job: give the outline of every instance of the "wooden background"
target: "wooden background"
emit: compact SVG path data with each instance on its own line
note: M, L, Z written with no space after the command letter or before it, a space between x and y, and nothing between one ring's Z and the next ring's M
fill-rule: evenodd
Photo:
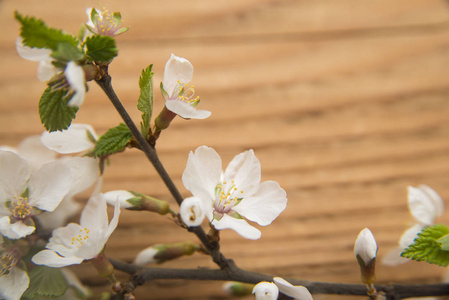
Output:
M398 238L412 220L407 210L406 186L425 183L436 189L449 204L449 3L436 0L339 0L329 1L262 0L120 1L104 0L100 3L113 11L121 11L124 24L130 27L129 32L117 38L120 53L110 68L115 90L137 122L140 116L135 106L139 94L138 79L141 69L153 62L156 87L162 79L164 65L171 53L188 58L195 67L193 83L202 100L199 107L213 112L207 120L175 120L156 145L162 160L185 196L189 196L180 179L189 152L205 144L216 149L226 163L243 150L252 148L262 163L262 180L276 180L287 192L289 201L286 211L269 226L262 228L262 238L257 241L245 240L230 230L222 232L222 252L243 268L282 276L324 281L359 283L359 271L352 251L355 238L362 228L369 227L377 239L380 257L397 245ZM49 25L75 33L86 19L85 8L99 4L95 1L22 1L0 1L0 66L0 144L15 146L26 136L43 132L37 113L37 102L46 85L36 79L36 63L21 59L14 50L19 27L13 19L13 10L40 17ZM106 250L110 257L130 261L142 249L153 244L196 239L192 235L179 229L167 218L152 214L124 211ZM132 150L113 157L105 176L104 191L115 189L131 189L173 201L152 167L138 151ZM226 299L219 282L176 281L153 282L137 290L138 299ZM91 123L100 134L121 121L97 85L89 83L90 90L76 118L77 123ZM378 282L439 282L444 269L422 263L411 262L398 267L378 266ZM72 267L96 292L109 290L90 265ZM195 255L166 265L170 267L214 267L207 256ZM163 104L161 94L156 89L155 110L159 111ZM347 297L315 295L315 299L342 299ZM439 221L449 224L449 212ZM87 193L78 199L86 201Z

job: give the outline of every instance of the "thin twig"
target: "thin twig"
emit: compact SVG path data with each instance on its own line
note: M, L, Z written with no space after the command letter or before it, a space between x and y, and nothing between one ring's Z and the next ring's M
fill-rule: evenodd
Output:
M104 70L106 75L96 81L106 94L133 135L141 151L143 151L162 179L179 206L183 200L182 196L161 162L154 147L153 147L148 143L134 123L119 99L112 87L111 80L111 76L107 74L107 69ZM200 240L209 252L214 262L219 265L222 269L228 267L228 262L229 262L219 250L219 243L211 243L208 239L206 234L201 227L195 227L190 229Z

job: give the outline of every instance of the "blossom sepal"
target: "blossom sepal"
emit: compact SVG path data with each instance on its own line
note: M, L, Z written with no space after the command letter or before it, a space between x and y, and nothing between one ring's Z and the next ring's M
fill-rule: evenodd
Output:
M155 212L159 214L164 215L170 212L170 208L168 202L161 200L139 193L132 191L118 190L103 193L106 200L110 205L114 205L118 202L121 208L124 208L129 210L144 211L148 211Z
M201 246L189 241L184 242L167 244L157 244L147 248L141 251L136 257L134 263L138 265L143 265L153 263L161 263L178 258L185 255L191 255L198 251L202 251Z

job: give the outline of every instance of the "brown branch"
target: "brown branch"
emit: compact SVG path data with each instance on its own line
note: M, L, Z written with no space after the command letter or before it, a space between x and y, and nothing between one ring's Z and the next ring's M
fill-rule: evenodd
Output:
M273 275L247 271L239 268L231 262L228 269L224 270L218 269L181 269L144 267L126 263L117 260L109 259L116 269L131 274L134 286L139 286L151 280L160 279L178 279L201 280L234 281L256 284L262 281L272 282ZM449 284L422 284L416 285L408 284L392 284L390 285L375 285L376 290L385 294L386 298L391 300L412 297L419 297L440 296L449 295ZM335 283L312 281L302 280L291 278L283 278L293 284L305 286L312 294L325 294L346 295L367 296L367 291L366 286L362 284L355 284Z
M111 80L111 76L107 74L107 66L103 66L102 74L106 74L100 79L96 80L97 84L101 87L112 103L133 135L140 150L144 152L147 157L152 164L176 201L180 205L183 200L182 196L161 162L154 147L149 144L134 123L119 99L112 87ZM225 257L219 250L219 243L211 243L203 229L200 227L193 227L188 230L192 232L197 236L209 252L214 262L223 269L228 267L228 261Z

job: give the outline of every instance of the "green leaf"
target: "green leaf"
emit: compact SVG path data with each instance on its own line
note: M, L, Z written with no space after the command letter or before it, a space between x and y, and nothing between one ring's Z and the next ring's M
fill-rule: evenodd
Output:
M138 101L137 107L142 113L141 132L146 138L150 129L150 123L152 115L153 103L153 86L152 77L154 73L152 71L152 64L147 67L147 68L142 70L142 73L139 82L140 91L140 95Z
M94 149L94 153L96 157L100 157L122 151L130 141L133 136L125 124L121 123L121 124L115 127L109 129L105 134L101 136L96 145Z
M118 51L114 38L108 36L94 35L87 38L85 44L87 49L86 51L86 55L91 61L100 62L110 62L116 55L117 57Z
M424 228L422 232L418 234L418 238L415 239L413 244L409 245L401 254L401 256L412 259L412 260L423 261L441 266L447 266L449 263L449 251L442 250L442 246L446 241L446 237L449 233L449 229L445 225L439 224Z
M79 107L73 106L66 105L73 95L68 95L68 91L63 89L53 90L49 86L41 96L39 104L39 112L41 121L44 126L49 132L67 129L71 124L72 121L75 117Z
M70 34L65 33L60 30L48 27L46 25L42 20L33 17L23 16L16 11L15 13L15 17L22 25L20 34L23 39L23 44L28 47L45 48L56 50L59 43L63 42L68 43L74 47L77 47L78 43L76 37Z
M80 49L66 42L60 42L62 43L58 43L56 50L52 52L51 56L56 59L60 61L65 61L65 62L82 60L81 59L83 58L83 54Z
M67 283L65 278L59 268L52 268L44 266L36 266L28 273L30 280L30 284L28 288L23 295L24 298L47 297L55 297L62 296L66 292L67 288Z

